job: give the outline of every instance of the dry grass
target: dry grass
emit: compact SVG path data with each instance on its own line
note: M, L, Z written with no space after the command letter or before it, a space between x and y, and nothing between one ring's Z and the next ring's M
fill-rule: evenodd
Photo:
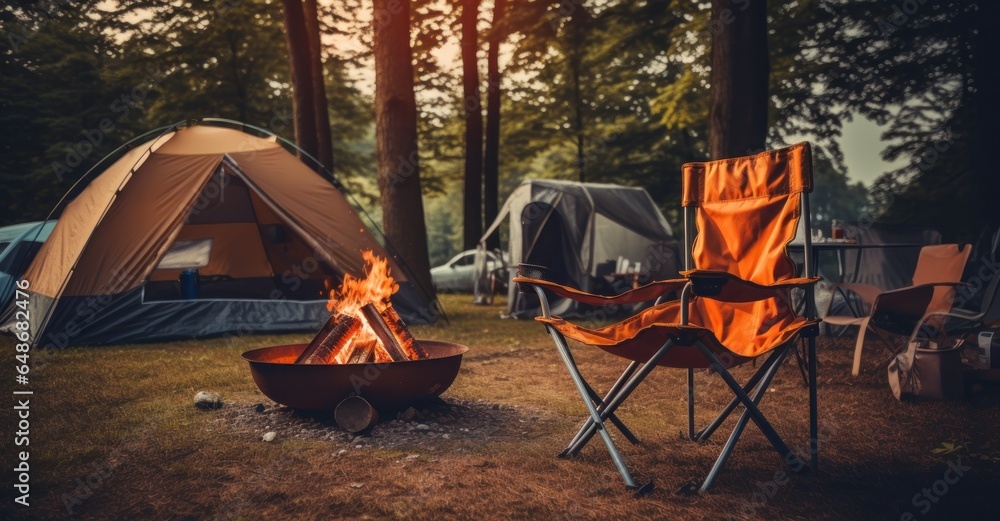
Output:
M235 338L148 345L67 349L45 356L46 364L32 372L31 447L31 508L13 505L10 485L4 487L0 518L66 518L65 500L72 494L87 495L77 481L92 475L90 494L72 509L76 517L91 519L134 519L525 518L894 518L913 511L917 519L970 517L986 509L999 485L996 434L1000 410L996 404L940 403L902 404L894 400L870 356L866 374L859 378L849 377L850 341L820 341L821 471L772 483L783 464L754 426L750 425L711 495L687 498L671 493L680 483L706 474L729 430L720 431L711 443L698 444L680 439L686 424L684 371L659 369L633 396L620 414L645 443L622 446L627 462L640 479L655 479L657 490L639 501L626 494L603 446L596 439L574 461L555 458L585 413L554 348L538 323L497 319L502 306L473 307L465 295L444 297L452 325L414 328L417 338L445 339L471 346L458 379L446 395L471 400L480 399L540 411L555 419L542 425L523 422L524 440L500 440L457 453L446 443L404 450L357 449L337 457L342 442L288 440L264 444L257 436L237 435L212 413L195 410L190 401L197 390L213 390L242 407L262 400L239 353L252 347L306 340L309 335ZM804 447L807 436L806 393L794 362L782 367L762 408L793 448ZM924 515L910 503L913 496L939 479L957 458L972 468ZM579 364L598 389L606 388L626 364L592 349L576 349ZM726 397L721 382L700 373L698 393L702 422ZM9 428L0 442L5 463L15 451ZM931 452L945 441L967 443L950 455ZM12 359L12 341L4 336L0 343ZM15 425L9 407L4 425ZM422 455L413 461L400 457L415 452ZM6 377L2 388L9 393L12 377ZM761 489L774 494L761 503ZM737 370L744 379L752 368Z

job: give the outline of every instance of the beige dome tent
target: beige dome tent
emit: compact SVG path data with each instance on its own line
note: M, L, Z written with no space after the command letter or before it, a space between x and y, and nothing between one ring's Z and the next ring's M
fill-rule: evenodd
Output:
M292 331L318 329L328 315L324 282L336 285L345 274L363 275L362 250L373 250L377 255L388 256L341 192L331 182L302 163L271 137L260 137L235 129L199 124L175 126L127 152L90 182L63 210L54 229L23 277L30 282L31 339L38 345L52 346L153 341L236 333ZM409 323L433 321L429 306L400 267L399 259L392 259L391 270L402 288L393 299L398 310ZM12 330L14 318L8 318L2 329Z

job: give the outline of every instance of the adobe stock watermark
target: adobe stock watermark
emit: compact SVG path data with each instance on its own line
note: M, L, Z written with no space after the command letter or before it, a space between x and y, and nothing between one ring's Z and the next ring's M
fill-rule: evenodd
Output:
M152 415L129 432L118 446L112 450L102 462L92 464L83 475L79 476L72 481L74 487L71 491L62 493L58 499L70 516L77 514L76 509L102 489L118 470L128 465L133 455L144 448L144 443L151 432L155 433L158 425L163 420L159 415ZM136 455L137 460L142 455Z
M951 128L942 129L939 136L931 138L922 146L913 161L913 165L918 169L921 174L925 172L939 163L943 154L951 148L953 139ZM867 208L859 214L857 221L859 229L848 229L848 238L856 238L862 230L866 230L872 227L878 220L895 202L898 193L908 185L897 182L883 192L886 199L879 210L872 208Z
M165 72L152 67L147 67L145 76L142 81L128 91L123 93L109 105L110 112L117 115L117 118L110 116L103 117L94 128L82 130L81 134L84 138L73 144L65 147L66 154L63 161L54 161L51 165L52 170L57 179L61 182L79 166L104 142L105 138L117 128L116 123L120 123L128 119L133 109L141 109L147 96L162 83L166 76Z
M883 36L887 36L901 28L911 20L912 18L928 0L904 0L892 6L892 13L885 18L879 17L876 18L876 24L879 31Z
M941 478L934 481L913 495L910 499L910 505L915 508L916 513L909 511L903 512L900 516L900 521L915 521L919 516L928 514L954 486L958 484L967 473L972 470L972 467L964 465L961 456L947 463L947 467Z
M23 45L29 43L32 38L40 32L50 23L60 15L70 0L50 0L39 2L35 12L39 14L40 18L34 27L30 27L28 23L23 23L16 29L7 33L7 40L10 48L14 53L18 53Z
M727 519L746 519L755 517L759 510L763 508L777 496L781 489L790 483L791 475L784 469L776 469L771 480L754 482L756 490L748 499L743 501L735 515L730 515ZM832 426L824 427L820 425L816 439L810 439L808 447L799 447L798 454L809 454L811 450L819 450L821 445L836 435L836 428ZM785 456L785 460L793 473L802 471L805 467L805 462L795 457L796 450L792 449L790 453Z
M708 25L708 30L713 36L717 36L725 30L725 28L735 22L736 18L736 11L727 7L720 10L718 17L711 20ZM749 8L750 4L750 0L729 0L738 11L742 12Z

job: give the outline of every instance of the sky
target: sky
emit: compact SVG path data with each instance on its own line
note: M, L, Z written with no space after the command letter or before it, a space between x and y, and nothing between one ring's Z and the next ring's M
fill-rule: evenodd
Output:
M860 181L868 187L881 174L899 167L905 165L905 158L892 163L884 161L880 155L887 144L881 141L881 134L883 130L875 123L858 115L853 121L844 124L840 145L844 154L845 164L848 176L853 180Z

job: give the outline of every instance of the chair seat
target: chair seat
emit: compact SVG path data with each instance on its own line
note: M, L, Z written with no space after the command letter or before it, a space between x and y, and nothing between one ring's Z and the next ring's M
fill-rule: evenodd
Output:
M861 325L867 317L856 317L837 315L829 315L822 319L824 323L841 326L857 325Z
M780 318L781 324L765 323L749 335L750 343L736 341L747 338L746 332L730 327L734 321L746 326L755 322L739 319L759 314L773 302L765 301L735 305L730 303L725 306L728 314L720 314L717 301L695 297L691 303L689 325L680 325L680 302L673 301L654 306L618 323L595 329L591 329L571 323L559 317L536 317L538 321L551 325L566 337L588 345L593 345L611 354L634 361L647 361L668 339L681 340L657 364L661 366L683 368L707 368L711 363L694 347L687 344L699 339L728 367L740 365L791 341L806 327L818 324L817 320L810 320L792 315L785 315Z

